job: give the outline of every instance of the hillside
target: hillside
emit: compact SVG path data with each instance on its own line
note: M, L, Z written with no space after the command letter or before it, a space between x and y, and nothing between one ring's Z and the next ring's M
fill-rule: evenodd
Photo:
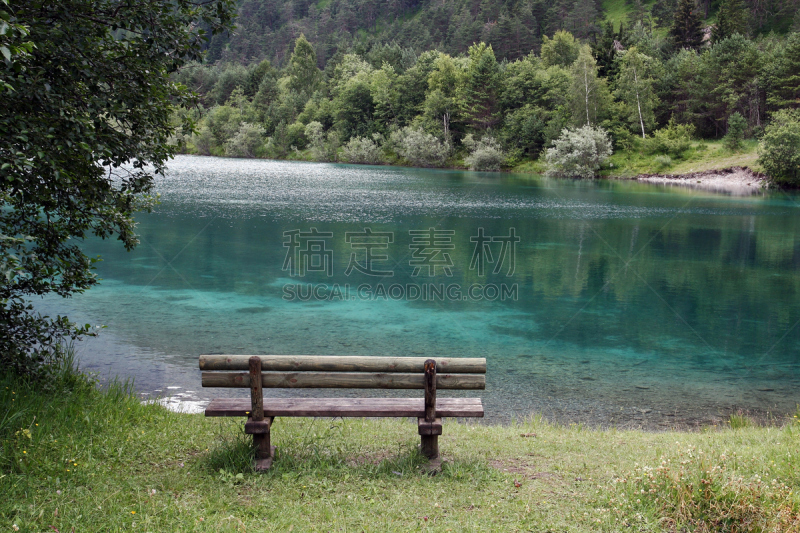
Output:
M435 48L451 55L462 54L476 41L491 44L498 59L514 60L538 50L544 35L552 36L556 30L565 29L580 39L595 42L601 37L604 20L612 21L617 29L620 23L639 20L665 28L670 24L677 4L675 0L498 0L241 0L236 33L216 36L209 47L209 62L220 60L246 64L268 58L274 66L283 66L291 54L296 38L303 33L314 46L319 66L324 69L329 59L347 52L395 55L416 53ZM763 2L747 0L749 30L753 35L774 31L784 34L796 21L800 0L767 0ZM699 8L707 24L714 23L720 0L700 0Z

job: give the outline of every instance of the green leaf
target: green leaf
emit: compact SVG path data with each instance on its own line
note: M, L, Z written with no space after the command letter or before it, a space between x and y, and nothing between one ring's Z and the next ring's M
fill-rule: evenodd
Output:
M4 56L7 61L10 61L11 57L11 53L8 47L4 46L0 46L0 53Z

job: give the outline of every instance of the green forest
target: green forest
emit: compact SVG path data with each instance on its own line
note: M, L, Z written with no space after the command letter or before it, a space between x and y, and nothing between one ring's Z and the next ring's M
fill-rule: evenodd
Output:
M236 30L216 35L209 43L205 62L188 64L174 78L199 95L199 106L181 109L181 118L194 121L196 133L174 138L183 152L209 155L499 170L538 160L560 168L569 176L594 176L612 152L649 154L654 170L666 170L698 148L697 140L722 140L728 152L751 148L760 140L761 166L769 175L788 183L799 181L797 153L800 149L800 12L797 0L747 1L743 0L642 2L638 0L479 1L453 0L438 2L347 0L312 2L301 0L241 1ZM565 162L558 157L586 145L588 161Z

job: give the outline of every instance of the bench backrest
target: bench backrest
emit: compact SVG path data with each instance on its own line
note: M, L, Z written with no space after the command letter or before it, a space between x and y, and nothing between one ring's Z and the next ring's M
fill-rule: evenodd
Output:
M425 362L430 358L422 357L321 356L263 355L258 357L261 362L261 386L272 388L347 388L392 389L425 389ZM485 390L486 358L437 358L435 374L435 389L466 390ZM250 372L250 355L201 355L199 360L203 387L251 387Z

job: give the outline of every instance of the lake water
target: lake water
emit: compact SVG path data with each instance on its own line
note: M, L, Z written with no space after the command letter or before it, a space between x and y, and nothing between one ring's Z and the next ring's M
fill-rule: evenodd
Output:
M458 356L488 358L487 390L481 393L489 419L500 422L537 412L557 421L648 428L717 423L739 408L756 415L793 413L800 393L800 197L781 193L742 198L632 183L537 180L508 175L382 167L239 160L182 156L172 162L167 176L156 181L162 201L153 213L138 216L141 245L129 254L115 241L87 240L86 252L101 255L99 286L70 300L46 300L43 308L108 328L77 346L83 368L108 376L132 377L141 392L201 399L222 394L247 395L246 390L201 390L196 358L200 353Z

